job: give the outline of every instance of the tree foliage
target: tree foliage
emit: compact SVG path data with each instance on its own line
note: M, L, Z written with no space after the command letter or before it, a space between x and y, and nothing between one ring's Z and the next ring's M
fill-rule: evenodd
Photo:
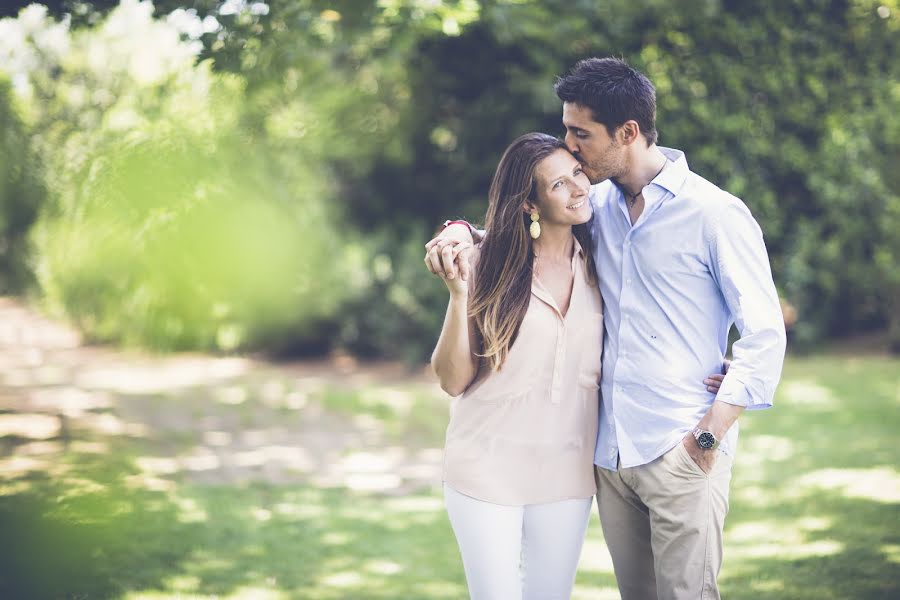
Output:
M37 267L38 293L99 337L165 347L321 348L330 341L380 355L423 356L433 341L445 301L441 286L421 268L421 245L441 220L455 215L481 220L488 186L499 155L511 139L530 129L561 134L559 103L552 91L553 79L585 55L620 55L649 75L657 86L661 144L684 149L694 170L745 200L762 225L780 292L798 309L797 338L808 345L826 337L889 328L900 347L900 268L898 138L900 7L896 1L816 0L753 4L729 0L483 1L159 0L152 18L150 3L62 0L0 22L0 56L15 93L0 93L6 148L27 147L40 162L7 151L2 205L7 279L21 281L27 265ZM44 204L37 224L32 226L39 201Z

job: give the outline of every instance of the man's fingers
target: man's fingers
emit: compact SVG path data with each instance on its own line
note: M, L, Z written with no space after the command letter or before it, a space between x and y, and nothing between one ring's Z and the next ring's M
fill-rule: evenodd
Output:
M707 386L707 391L714 393L717 393L721 386L725 376L724 374L713 374L704 379L704 382Z
M469 256L472 251L471 245L459 253L458 260L460 276L463 281L468 281L471 269L469 260Z
M448 279L453 279L456 274L456 266L454 262L455 255L454 250L454 246L447 244L441 250L441 258L443 271Z
M461 242L454 247L454 256L455 266L458 271L459 276L461 280L466 281L468 280L469 270L469 252L472 248L472 244L465 242Z
M442 237L433 238L433 239L426 243L425 248L427 252L436 246L442 247L445 245L454 245L460 243L460 241L452 238Z
M471 247L471 244L466 242L462 242L453 246L453 256L454 260L459 260L457 257Z

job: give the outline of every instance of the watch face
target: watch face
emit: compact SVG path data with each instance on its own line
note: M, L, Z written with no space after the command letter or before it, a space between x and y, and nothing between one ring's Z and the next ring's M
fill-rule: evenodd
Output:
M712 448L715 444L716 440L713 434L709 432L701 432L697 438L698 443L700 447L704 449L708 449Z

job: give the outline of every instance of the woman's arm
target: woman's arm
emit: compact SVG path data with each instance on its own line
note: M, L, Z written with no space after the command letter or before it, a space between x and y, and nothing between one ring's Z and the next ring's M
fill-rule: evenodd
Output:
M476 377L478 369L478 358L476 354L479 348L479 343L474 320L468 316L469 282L457 277L450 279L446 275L441 275L450 292L450 298L442 330L431 359L431 365L439 380L442 389L453 397L463 393ZM478 252L476 248L473 252L465 253L471 255L470 263L476 262ZM456 248L457 257L464 248Z

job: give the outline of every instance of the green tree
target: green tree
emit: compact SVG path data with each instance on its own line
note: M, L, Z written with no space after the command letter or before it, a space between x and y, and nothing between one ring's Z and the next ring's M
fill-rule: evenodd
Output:
M28 232L37 217L38 208L45 194L40 168L25 127L17 110L9 81L0 76L0 157L0 293L21 292L30 280L30 271L27 263L31 250L28 243Z

